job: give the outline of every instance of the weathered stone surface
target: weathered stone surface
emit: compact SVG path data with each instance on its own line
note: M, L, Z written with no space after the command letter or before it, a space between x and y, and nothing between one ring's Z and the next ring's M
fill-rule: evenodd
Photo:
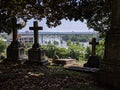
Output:
M91 56L96 56L96 45L100 44L97 42L96 43L96 38L92 38L92 42L88 43L92 45L92 49Z
M74 59L55 59L54 62L54 64L59 65L63 65L61 66L68 65L70 64L71 65L72 63L73 65L76 60Z
M29 64L34 64L32 63L39 65L47 65L51 63L47 62L49 61L45 59L45 57L44 50L41 48L37 49L29 49L28 52Z
M24 54L24 48L22 47L18 47L20 48L7 48L7 59L10 60L23 60Z
M85 67L98 68L99 68L100 64L100 58L97 56L90 56L87 62L87 63L84 64L84 68Z
M38 27L38 25L37 21L34 21L34 27L30 27L30 30L34 30L34 43L31 49L28 50L28 61L26 63L32 64L43 65L47 65L51 63L47 62L49 61L45 59L45 55L44 51L40 46L38 40L38 30L42 30L43 28L42 27Z
M120 82L120 0L113 0L113 11L111 28L109 32L107 33L105 45L105 52L103 61L101 63L101 69L98 75L99 75L99 76L98 80L102 83L100 84L105 84L116 87L120 89L120 84L119 86Z
M13 21L15 25L12 26L16 26L16 27L13 27L13 40L9 46L8 45L7 52L7 58L4 60L15 60L13 61L19 60L23 60L24 54L24 49L18 41L17 36L17 25L18 25L17 22L16 18L13 18Z
M91 43L90 41L91 46L92 44L92 50L91 54L88 59L87 63L84 64L84 67L99 68L100 63L100 59L96 54L96 45L100 44L97 42L96 43L96 38L93 38Z

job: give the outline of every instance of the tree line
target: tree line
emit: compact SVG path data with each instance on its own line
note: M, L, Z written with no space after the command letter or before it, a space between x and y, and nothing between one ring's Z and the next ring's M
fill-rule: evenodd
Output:
M44 49L46 53L46 56L49 58L53 58L53 57L57 51L58 56L61 58L66 58L70 57L77 60L87 60L88 58L91 54L91 46L85 47L79 44L74 43L70 42L68 45L68 48L59 47L53 44L44 45L42 46ZM104 53L104 44L105 40L103 39L102 38L99 42L99 44L96 48L96 54L102 59L103 59Z
M59 57L62 58L66 58L70 57L77 60L87 60L89 56L91 53L91 46L85 47L81 45L78 43L74 43L70 41L66 44L68 44L68 48L58 47L57 45L51 44L46 45L42 45L42 47L45 51L47 57L49 58L53 58L53 57L57 51ZM99 45L97 47L96 51L97 55L101 58L103 58L104 54L104 41L106 40L102 39L99 41ZM5 55L5 51L7 47L7 43L0 39L0 55ZM26 43L25 46L27 46L29 48L33 47L32 46L32 43ZM25 51L27 55L28 50L26 47L25 50Z
M73 42L78 42L76 41L83 42L88 42L92 39L90 38L97 37L98 37L97 34L82 34L80 35L63 35L62 39L65 41L71 40Z

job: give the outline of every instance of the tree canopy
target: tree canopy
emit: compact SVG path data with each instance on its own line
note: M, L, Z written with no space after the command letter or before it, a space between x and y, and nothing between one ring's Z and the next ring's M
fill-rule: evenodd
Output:
M110 22L111 8L112 4L112 0L0 0L0 32L2 32L4 31L9 33L11 29L9 28L12 28L8 25L11 23L11 17L13 17L17 18L17 20L21 19L25 22L27 22L27 20L33 18L37 19L41 21L44 18L46 18L46 23L48 26L49 27L55 27L61 24L61 20L64 19L72 21L71 20L77 21L78 20L79 20L83 22L84 20L86 21L89 28L93 28L94 30L99 31L103 33L109 30Z

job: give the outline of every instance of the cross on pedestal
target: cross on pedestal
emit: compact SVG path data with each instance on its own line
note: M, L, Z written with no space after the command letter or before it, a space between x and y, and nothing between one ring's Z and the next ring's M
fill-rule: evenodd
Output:
M95 56L96 54L96 45L100 44L97 42L96 43L96 38L94 38L93 37L92 42L88 43L92 45L92 51L91 56Z
M12 17L11 20L13 32L13 40L9 46L8 45L7 52L7 56L6 60L12 60L13 61L22 60L24 55L24 49L19 42L17 36L17 31L20 26L20 24L17 24L17 20L16 17ZM12 54L11 55L11 53L12 53Z
M38 34L38 30L43 30L43 27L39 27L38 24L38 22L36 21L34 21L34 26L29 28L30 30L34 30L34 43L31 49L28 50L28 61L25 63L31 64L44 65L45 65L49 64L48 60L45 59L45 56L44 49L39 47Z
M34 30L34 43L32 47L35 48L39 48L39 44L38 37L39 39L38 34L38 30L43 30L43 27L39 27L38 24L38 22L36 21L34 21L34 26L33 27L29 27L30 30Z

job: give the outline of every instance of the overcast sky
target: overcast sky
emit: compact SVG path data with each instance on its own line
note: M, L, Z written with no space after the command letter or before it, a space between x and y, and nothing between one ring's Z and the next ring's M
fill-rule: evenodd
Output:
M39 26L43 26L43 28L42 32L89 32L94 31L92 29L88 29L86 24L79 21L75 22L76 21L70 21L62 20L62 24L56 27L50 28L47 27L45 20L41 21L43 22L39 22ZM29 31L29 27L32 26L33 26L33 21L36 21L32 19L33 20L30 20L28 21L26 26L21 30L19 30L23 32L24 31Z

